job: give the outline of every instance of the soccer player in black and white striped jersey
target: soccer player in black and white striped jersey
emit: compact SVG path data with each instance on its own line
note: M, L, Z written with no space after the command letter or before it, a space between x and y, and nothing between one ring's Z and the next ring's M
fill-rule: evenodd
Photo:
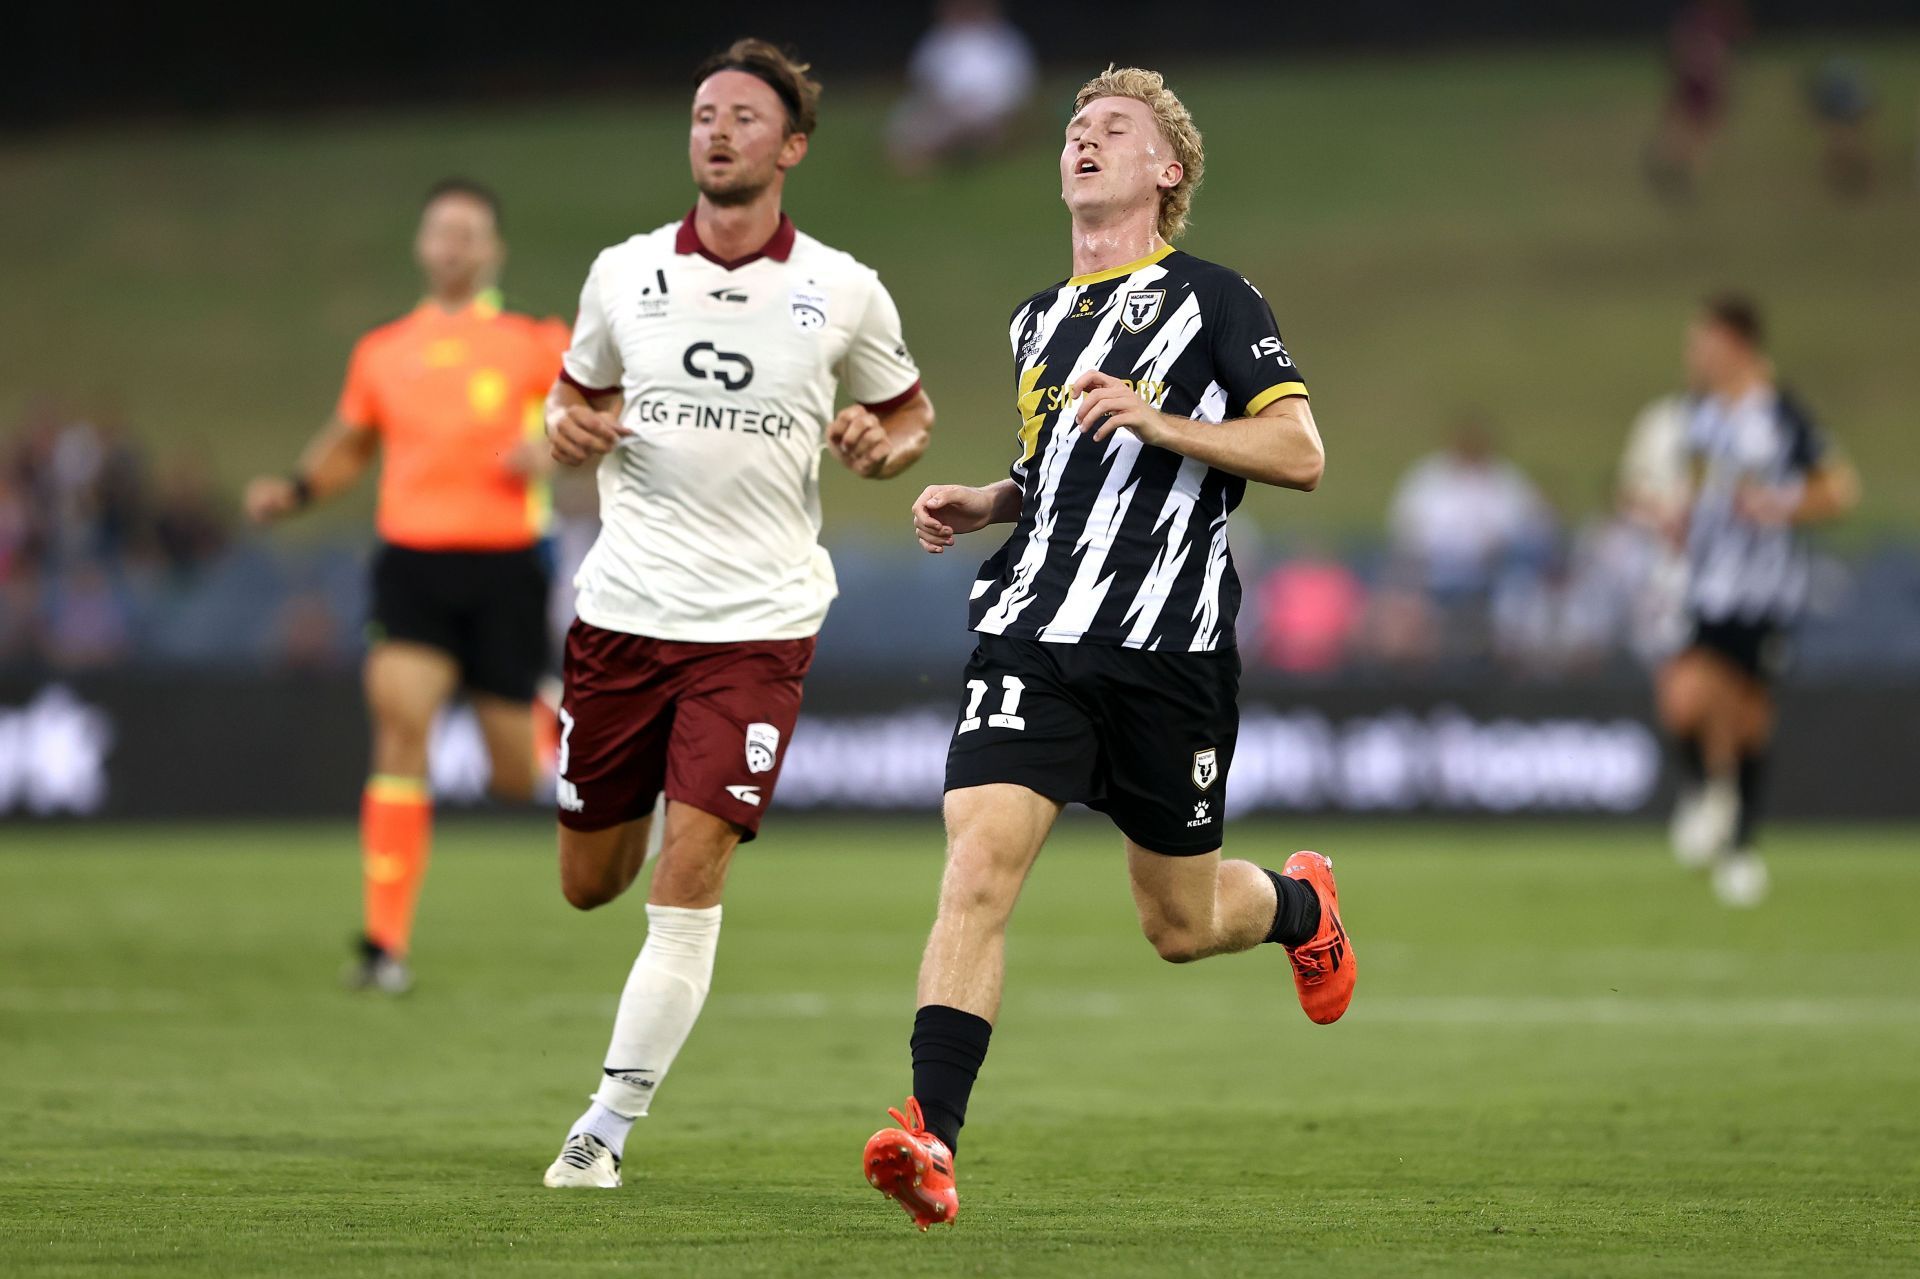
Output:
M1011 477L987 486L933 485L913 505L916 536L929 553L945 553L958 535L1003 522L1015 527L973 587L972 625L979 639L959 697L946 777L947 868L921 974L912 1043L914 1096L866 1148L867 1177L924 1227L958 1213L951 1156L1001 999L1006 928L1019 891L1062 807L1077 801L1108 814L1121 831L1141 927L1162 958L1181 963L1274 942L1288 948L1299 1000L1314 1022L1336 1021L1351 1000L1355 962L1339 917L1330 861L1317 852L1296 852L1279 872L1221 857L1224 794L1238 727L1235 616L1240 596L1225 528L1249 481L1311 491L1323 474L1323 450L1305 388L1263 295L1241 274L1174 249L1204 166L1200 135L1186 109L1153 71L1109 69L1080 89L1059 164L1063 198L1072 217L1072 276L1017 305L1009 329L1019 427Z
M1807 603L1809 567L1801 526L1837 519L1857 504L1858 482L1853 468L1835 455L1802 406L1775 385L1758 309L1745 297L1726 295L1707 300L1688 330L1686 354L1690 379L1700 390L1686 429L1695 478L1686 518L1688 645L1660 672L1660 714L1675 743L1684 776L1671 828L1675 853L1685 864L1712 869L1717 895L1729 906L1755 906L1767 893L1767 875L1753 845L1775 712L1770 684L1784 665L1786 640Z

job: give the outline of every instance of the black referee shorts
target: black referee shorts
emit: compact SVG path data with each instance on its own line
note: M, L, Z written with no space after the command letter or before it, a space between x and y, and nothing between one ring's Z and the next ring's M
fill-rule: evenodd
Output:
M396 640L428 645L450 654L459 663L466 688L516 701L530 701L548 664L547 602L551 576L540 548L496 552L426 551L382 543L372 566L373 607L368 641Z
M1236 651L1169 654L1093 644L1056 644L982 634L965 672L961 709L949 750L945 786L948 791L995 783L1015 783L1061 803L1079 802L1109 815L1129 840L1153 852L1176 856L1204 855L1222 846L1225 784L1237 738L1240 661Z

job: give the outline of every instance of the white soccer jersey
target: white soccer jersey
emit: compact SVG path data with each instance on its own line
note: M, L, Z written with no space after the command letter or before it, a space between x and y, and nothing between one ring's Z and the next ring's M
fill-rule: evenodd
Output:
M797 231L786 217L762 251L728 264L705 250L689 217L602 251L589 271L562 377L587 392L623 394L622 424L633 432L598 465L602 530L576 576L578 616L597 627L668 640L722 642L799 638L816 634L837 590L829 556L820 545L819 467L839 381L854 400L886 412L918 391L918 373L903 341L896 307L873 270Z

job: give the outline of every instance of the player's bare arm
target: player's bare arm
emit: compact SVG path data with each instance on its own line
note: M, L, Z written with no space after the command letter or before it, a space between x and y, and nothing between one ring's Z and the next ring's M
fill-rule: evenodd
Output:
M303 452L293 474L286 476L264 476L253 479L245 490L244 505L248 517L258 523L267 523L295 513L316 502L324 501L353 486L366 471L378 451L378 435L374 431L354 426L336 416L316 435Z
M928 446L934 415L933 403L922 389L904 403L879 416L863 405L851 405L841 411L829 425L826 436L831 451L850 471L865 478L886 479L899 475L918 460Z
M632 432L619 422L620 396L616 393L590 397L565 380L558 380L549 393L546 408L546 431L554 461L564 466L577 467L607 454Z
M986 486L936 485L926 487L914 502L912 512L915 535L923 549L932 554L939 554L952 545L957 535L976 531L993 524L1015 522L1020 516L1023 498L1020 486L1010 478Z
M1117 429L1129 429L1145 443L1158 446L1252 481L1302 491L1315 490L1324 472L1324 449L1306 396L1286 396L1251 417L1212 423L1167 414L1150 407L1135 390L1120 379L1096 370L1083 375L1072 387L1082 398L1075 415L1079 428L1102 442Z
M1849 462L1837 461L1821 464L1808 474L1803 484L1784 486L1750 485L1741 492L1739 502L1741 515L1759 524L1804 526L1829 522L1842 518L1856 507L1860 499L1860 484L1857 470Z

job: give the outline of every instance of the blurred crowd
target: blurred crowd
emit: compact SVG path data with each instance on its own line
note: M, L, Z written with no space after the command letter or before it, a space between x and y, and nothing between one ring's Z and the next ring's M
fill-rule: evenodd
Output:
M1625 672L1655 660L1675 641L1677 572L1667 543L1632 514L1632 501L1583 519L1565 520L1524 470L1501 452L1492 423L1469 413L1400 477L1378 532L1333 545L1263 536L1253 521L1238 516L1234 547L1244 592L1240 631L1247 666L1301 679L1411 673L1437 677L1566 678ZM0 666L86 670L121 665L333 670L350 668L361 655L368 533L358 529L309 543L257 537L236 530L235 502L192 448L152 457L117 412L37 400L0 437ZM848 535L831 541L843 591L823 634L822 671L913 673L940 669L965 656L964 601L977 556L925 557L907 545ZM1920 549L1907 544L1820 563L1815 614L1803 644L1820 670L1854 670L1920 663ZM551 549L557 573L549 620L557 638L572 616L568 579L597 532L591 483L558 486ZM952 625L898 628L901 611ZM1622 466L1622 489L1636 484L1631 446Z
M112 406L82 411L47 398L32 402L14 428L0 437L0 661L32 658L67 667L103 666L137 653L137 581L151 590L191 589L197 571L221 555L231 539L231 517L201 453L184 449L155 462Z

